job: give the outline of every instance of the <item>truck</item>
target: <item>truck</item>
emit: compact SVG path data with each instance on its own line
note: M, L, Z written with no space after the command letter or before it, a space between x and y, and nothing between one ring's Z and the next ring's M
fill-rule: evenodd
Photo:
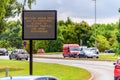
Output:
M62 49L63 53L63 57L65 58L66 57L74 57L74 58L78 57L78 55L80 52L80 48L79 44L64 44Z

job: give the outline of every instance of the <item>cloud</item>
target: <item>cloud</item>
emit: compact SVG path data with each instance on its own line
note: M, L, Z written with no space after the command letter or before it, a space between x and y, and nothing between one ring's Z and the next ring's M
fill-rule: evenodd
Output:
M33 5L32 9L43 10L57 10L58 14L58 18L59 20L63 19L61 20L66 20L68 16L69 17L73 19L73 20L78 22L79 21L83 20L88 22L90 24L94 23L95 9L95 4L93 0L36 0L36 5L33 4ZM109 23L113 22L115 23L118 19L120 15L120 13L118 13L118 8L120 8L120 0L96 0L96 12L97 22L100 23Z

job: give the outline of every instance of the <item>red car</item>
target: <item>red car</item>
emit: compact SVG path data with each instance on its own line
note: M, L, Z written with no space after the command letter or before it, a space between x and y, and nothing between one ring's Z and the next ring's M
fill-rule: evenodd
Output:
M37 54L41 54L45 53L44 49L38 49L37 52Z
M120 60L119 58L115 64L114 62L115 67L114 68L114 80L120 80Z

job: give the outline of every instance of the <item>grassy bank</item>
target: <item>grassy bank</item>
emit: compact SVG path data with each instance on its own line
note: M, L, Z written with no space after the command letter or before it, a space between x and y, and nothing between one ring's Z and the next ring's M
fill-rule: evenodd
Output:
M68 66L57 64L42 63L34 62L33 65L33 75L49 75L57 77L59 80L88 80L90 77L91 76L89 72L83 69L74 67ZM6 76L5 75L5 68L8 68L9 70L9 76L24 75L29 75L29 62L25 61L21 61L11 60L12 61L8 60L4 60L0 59L0 77Z
M114 61L120 57L114 54L99 54L99 60L105 60Z

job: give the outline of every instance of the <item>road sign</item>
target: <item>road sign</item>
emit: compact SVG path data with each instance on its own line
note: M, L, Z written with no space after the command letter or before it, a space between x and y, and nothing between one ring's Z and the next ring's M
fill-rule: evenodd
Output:
M25 45L27 44L25 40L23 43L23 46L27 46Z
M21 32L23 32L23 36L22 36L24 40L55 40L57 36L56 34L57 34L57 11L55 10L24 10L22 15L22 19L23 23L22 21L23 29L22 27L23 31Z

